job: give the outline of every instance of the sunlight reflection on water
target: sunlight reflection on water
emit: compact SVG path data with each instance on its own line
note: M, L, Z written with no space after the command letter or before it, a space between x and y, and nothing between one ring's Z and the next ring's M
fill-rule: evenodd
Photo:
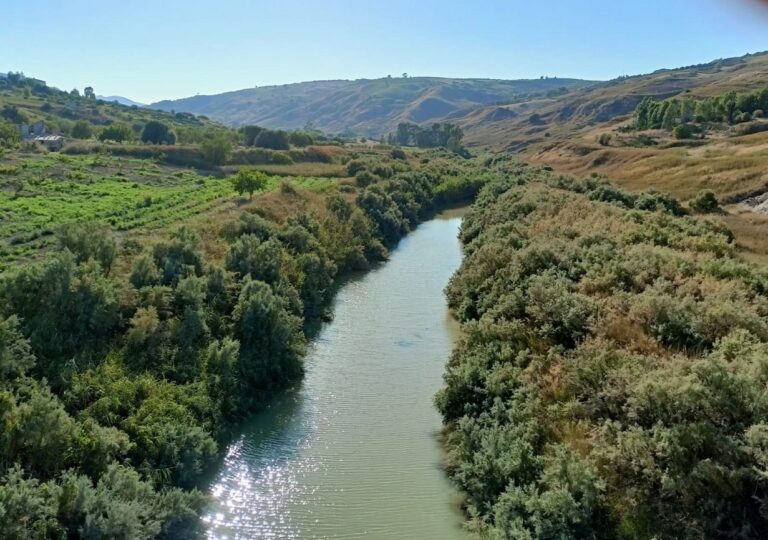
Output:
M343 286L334 305L335 321L325 326L308 351L306 376L301 387L283 396L244 426L240 438L230 445L210 490L213 501L204 518L208 537L217 540L248 538L409 538L438 539L464 538L456 505L456 495L440 469L441 452L435 436L440 431L440 419L431 399L440 386L443 368L452 347L452 335L442 290L462 258L456 237L460 221L459 217L426 222L400 244L388 263Z

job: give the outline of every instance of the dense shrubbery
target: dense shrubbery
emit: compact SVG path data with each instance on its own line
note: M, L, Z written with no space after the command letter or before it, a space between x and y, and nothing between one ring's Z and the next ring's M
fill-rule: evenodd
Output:
M638 129L663 129L672 130L678 125L694 121L699 123L708 122L724 122L730 124L747 122L753 118L762 118L765 110L768 106L768 88L750 93L742 93L730 92L726 94L697 100L691 97L686 97L682 99L673 98L659 101L649 97L645 98L636 108L634 125ZM691 129L683 132L676 132L677 138L689 138L693 133Z
M447 367L445 388L436 398L448 428L449 472L465 492L472 528L489 538L764 538L768 533L768 401L765 390L768 379L768 274L736 258L730 232L712 223L679 215L679 205L660 195L628 195L598 179L572 181L543 171L521 172L485 186L461 229L467 257L448 287L448 299L466 334Z
M459 126L448 123L434 123L428 128L423 128L415 124L407 123L399 123L396 132L389 135L389 143L402 146L415 146L423 148L435 148L440 147L447 148L453 151L460 151L462 147L463 132Z
M366 268L386 257L387 249L433 210L437 199L446 204L475 190L479 181L471 173L475 165L437 157L427 167L378 178L353 199L336 190L323 195L321 207L309 213L295 213L279 223L249 212L222 228L223 254L221 264L207 261L198 236L184 227L142 252L130 254L133 263L115 262L118 247L108 228L91 222L62 227L56 231L60 248L41 263L25 265L0 276L0 528L10 538L65 537L191 537L205 497L194 489L204 472L215 462L233 424L264 403L270 395L301 377L306 323L327 316L335 279L341 274ZM293 200L306 196L287 186L283 192ZM367 161L371 169L392 167Z

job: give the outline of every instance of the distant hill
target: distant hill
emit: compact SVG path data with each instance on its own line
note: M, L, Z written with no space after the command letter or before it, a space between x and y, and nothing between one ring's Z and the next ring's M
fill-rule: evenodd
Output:
M16 125L44 121L49 133L69 135L75 123L80 120L88 121L95 129L118 122L131 126L137 136L144 124L151 120L156 120L165 123L179 134L188 129L218 129L224 127L219 123L187 113L180 112L173 114L140 106L134 107L122 103L114 96L90 99L49 86L42 80L11 73L11 76L0 77L0 122L9 122Z
M554 78L527 80L459 79L424 77L321 81L247 89L214 95L198 96L155 103L149 107L169 111L182 111L210 117L232 126L255 124L270 128L299 129L310 123L328 133L352 132L359 135L378 136L393 130L399 122L428 123L463 117L472 110L493 104L503 104L538 97L554 97L575 88L583 88L595 84L590 81Z
M97 98L107 102L116 102L123 105L128 106L146 107L146 104L134 101L128 98L121 96L102 96L98 95Z
M632 114L638 103L646 96L662 99L680 95L703 96L720 95L732 90L741 92L768 87L768 53L758 53L736 58L721 59L704 64L674 69L661 69L650 74L622 78L586 87L576 87L560 96L536 98L505 106L487 106L474 109L455 121L464 128L466 135L465 142L474 145L510 150L524 150L532 146L550 146L556 140L565 140L607 122L618 121Z

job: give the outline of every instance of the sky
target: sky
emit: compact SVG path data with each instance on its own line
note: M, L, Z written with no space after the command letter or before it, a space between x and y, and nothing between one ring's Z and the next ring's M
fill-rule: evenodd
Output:
M0 71L21 71L65 90L93 86L98 95L122 95L144 103L199 94L211 94L251 87L314 80L372 78L394 75L498 78L511 79L556 76L602 80L768 50L768 3L755 0L471 0L207 0L123 0L119 2L75 0L2 0L0 11Z

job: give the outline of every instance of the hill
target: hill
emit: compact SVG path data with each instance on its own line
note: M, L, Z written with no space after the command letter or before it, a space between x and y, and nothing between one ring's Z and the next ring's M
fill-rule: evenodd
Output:
M704 64L673 69L661 69L650 74L627 77L585 87L573 87L570 91L557 96L540 97L502 106L495 105L477 108L456 121L463 127L467 135L466 140L471 145L518 151L538 145L551 145L553 140L565 140L586 132L599 124L625 119L646 96L662 99L683 95L702 97L717 95L730 91L746 91L764 87L768 81L768 53L758 53L736 58L720 59Z
M102 101L111 102L116 102L123 105L130 106L145 107L146 105L142 103L138 102L122 96L102 96L100 95L96 97Z
M77 121L86 121L94 128L101 128L117 123L125 124L134 130L136 137L143 125L152 120L163 122L182 136L185 130L196 129L222 128L221 124L187 113L172 113L135 106L129 106L120 102L120 98L109 97L104 99L67 92L47 85L44 81L13 73L0 79L0 121L5 121L15 125L44 121L49 132L69 135Z
M469 111L491 104L509 103L534 97L556 96L574 88L582 88L594 84L589 81L557 78L526 80L460 79L424 77L320 81L247 89L214 95L203 95L154 103L149 107L167 111L181 111L205 115L232 126L255 124L270 128L299 129L309 124L328 133L352 132L358 135L379 136L393 130L399 122L429 123L465 116Z

